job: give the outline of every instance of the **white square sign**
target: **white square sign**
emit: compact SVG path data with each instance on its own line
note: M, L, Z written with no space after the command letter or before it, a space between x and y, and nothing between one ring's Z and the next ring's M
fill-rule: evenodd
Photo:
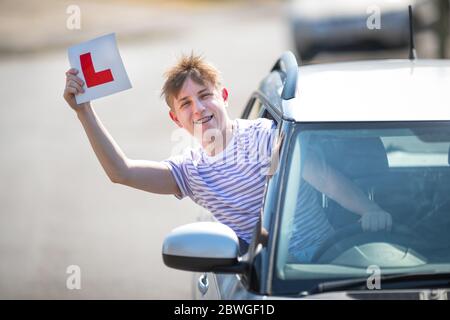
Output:
M72 68L75 68L80 72L76 75L81 78L85 83L83 87L85 92L75 96L77 103L83 103L89 101L131 88L131 84L125 69L119 52L117 46L115 34L113 33L70 47L68 50L69 61Z

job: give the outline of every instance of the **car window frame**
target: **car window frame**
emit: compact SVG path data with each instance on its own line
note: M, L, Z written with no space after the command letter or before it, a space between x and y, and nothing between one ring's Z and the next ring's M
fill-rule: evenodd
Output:
M264 293L267 287L267 278L269 267L268 267L270 252L263 258L256 256L259 252L258 246L262 243L263 239L260 233L255 233L249 248L248 254L244 256L244 259L251 264L257 263L254 259L262 259L258 265L263 266L263 270L257 270L260 274L260 276L254 276L250 273L242 275L241 282L244 286L252 291L255 291L260 293ZM281 113L275 108L261 92L256 91L252 95L243 113L241 118L247 119L255 105L260 104L260 109L258 113L258 117L254 119L264 118L272 120L276 123L277 133L277 139L281 133L282 123ZM260 222L257 224L262 227L262 221L264 217L264 212L268 187L273 177L267 179L264 187ZM268 230L270 236L272 230ZM254 270L257 268L250 268L250 270ZM259 283L254 283L255 281Z
M448 124L449 120L437 120L433 121L388 121L369 122L365 121L359 122L332 122L308 123L294 122L290 136L286 140L291 140L292 136L297 136L302 131L310 131L327 129L332 130L346 129L350 128L354 129L377 128L388 128L392 127L405 128L409 128L412 122L419 124L422 123L428 126L434 124ZM272 268L270 274L272 280L270 283L270 294L285 296L296 296L302 292L306 292L321 282L340 280L343 278L311 279L284 280L277 277L276 262L278 255L277 245L280 232L281 225L278 220L275 227L272 251L273 249L274 259L271 263ZM276 217L279 221L284 208L284 199L286 192L287 179L283 179L279 186L282 190L279 197L280 201ZM284 176L290 171L287 170L291 165L292 158L291 154L295 144L288 141L285 147L286 152L286 170L283 171ZM350 277L346 279L352 279ZM284 290L279 290L283 288Z

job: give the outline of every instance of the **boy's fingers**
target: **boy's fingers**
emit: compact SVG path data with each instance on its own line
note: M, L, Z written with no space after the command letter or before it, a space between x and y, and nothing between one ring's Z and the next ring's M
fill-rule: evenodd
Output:
M67 87L66 90L67 93L74 94L74 95L77 94L77 90L75 88L71 87Z
M84 89L76 82L72 80L69 80L67 84L67 87L70 87L74 88L78 91L82 93L84 92Z
M71 74L67 75L66 80L68 83L71 80L76 82L77 83L81 86L85 85L84 84L84 81L80 78L74 75L69 75Z
M66 75L71 74L77 75L76 74L80 71L76 70L78 69L73 68L69 69L66 73Z

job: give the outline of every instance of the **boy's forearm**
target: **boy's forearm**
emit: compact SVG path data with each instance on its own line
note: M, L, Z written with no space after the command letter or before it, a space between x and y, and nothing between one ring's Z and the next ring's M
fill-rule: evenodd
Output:
M124 177L127 167L127 158L123 152L103 125L89 104L77 112L78 118L82 124L92 147L98 159L111 181L116 182L120 182Z
M333 171L329 173L329 196L339 203L340 205L353 212L357 214L362 215L370 211L378 210L379 208L377 204L369 199L367 195L362 192L355 184L339 172Z

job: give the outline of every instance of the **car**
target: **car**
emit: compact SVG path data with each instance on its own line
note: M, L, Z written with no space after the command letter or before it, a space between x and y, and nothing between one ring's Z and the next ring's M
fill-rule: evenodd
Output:
M286 4L286 14L290 29L293 36L295 47L299 57L306 62L311 60L320 52L340 52L380 50L406 48L408 44L408 32L409 28L408 7L410 3L413 7L416 26L421 30L431 27L439 18L435 0L398 0L394 1L388 0L354 0L345 2L333 0L318 1L312 0L292 0Z
M268 118L276 122L279 135L282 139L278 168L266 182L260 223L256 227L247 253L240 254L238 237L229 227L214 221L202 221L177 227L164 240L162 252L164 262L168 267L195 272L194 299L447 299L450 281L450 130L450 60L431 60L409 59L346 62L298 66L293 52L285 52L252 95L242 115L244 119ZM305 198L320 205L334 231L322 242L308 262L296 260L291 254L292 241L302 231L296 226L309 224L309 229L314 230L314 220L303 221L298 205L304 195L299 191L306 182L301 178L308 149L313 147L329 165L352 181L366 196L392 215L392 230L362 231L359 216L344 208L326 194L314 189L314 198Z

